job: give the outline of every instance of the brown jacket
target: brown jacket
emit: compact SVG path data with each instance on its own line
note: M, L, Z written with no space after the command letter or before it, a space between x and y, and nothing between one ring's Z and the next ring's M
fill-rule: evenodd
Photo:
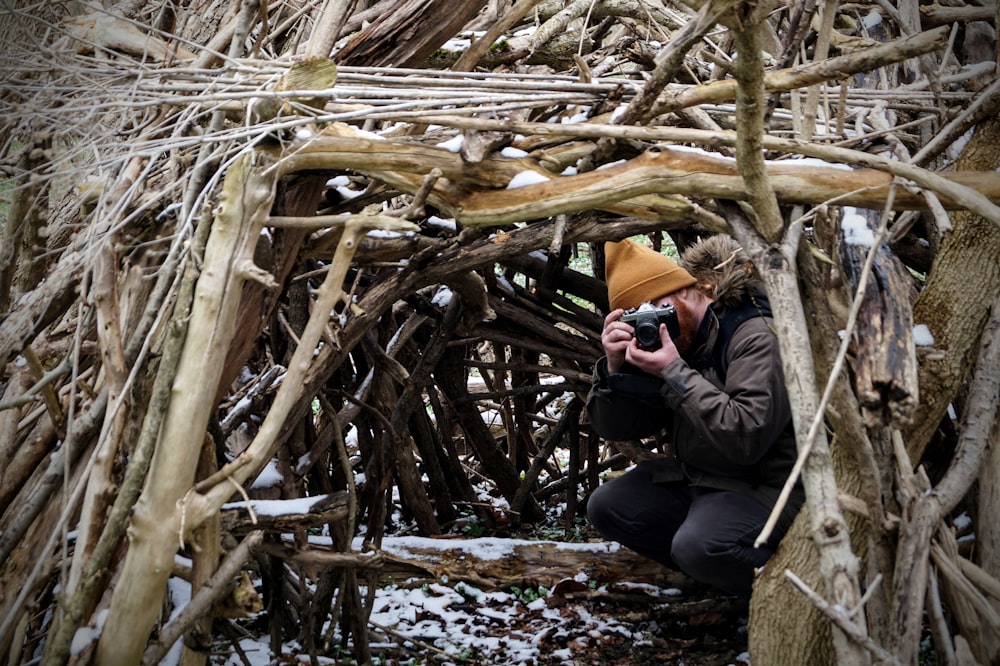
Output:
M609 376L605 357L597 363L587 407L593 427L603 437L610 440L641 439L664 429L676 452L676 464L665 468L661 476L663 481L688 479L691 484L746 493L770 507L776 499L796 459L796 446L778 346L771 317L754 316L741 323L732 334L726 348L724 377L719 364L720 323L756 298L758 303L765 297L761 286L738 261L729 263L726 270L744 273L746 279L728 274L717 280L716 299L702 321L693 353L668 365L658 379L628 366L622 373ZM704 263L686 268L698 277L699 267L723 264L731 247L729 238L722 238L705 256L696 258ZM805 498L799 485L783 515L790 520Z

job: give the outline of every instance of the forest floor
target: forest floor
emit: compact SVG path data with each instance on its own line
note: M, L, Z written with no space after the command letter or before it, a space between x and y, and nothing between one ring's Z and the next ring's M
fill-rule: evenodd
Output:
M539 666L632 666L660 664L692 666L747 666L750 662L747 651L746 604L735 599L715 596L709 590L682 590L623 582L591 589L586 582L572 580L562 582L552 590L524 589L485 592L463 583L434 582L411 587L405 584L383 586L376 593L370 625L372 663L390 666L485 664ZM266 637L253 636L254 627L267 627L262 617L242 625L248 633L240 642L242 656L230 646L221 645L213 664L240 665L290 664L311 663L294 643L283 646L280 655L273 654ZM346 652L329 652L316 658L316 664L353 664L357 662Z
M375 593L369 624L371 663L386 666L485 664L539 666L641 665L664 664L691 666L747 666L750 662L747 650L747 601L723 596L690 580L679 587L650 583L645 571L615 571L613 580L593 581L583 572L566 577L562 565L553 586L478 587L466 581L448 580L448 576L384 580ZM383 552L402 552L412 545L431 552L427 560L440 562L454 555L455 545L467 551L470 563L493 559L506 566L510 553L506 544L543 543L556 547L555 559L571 564L582 556L618 551L616 545L600 541L585 524L574 533L572 542L540 537L538 529L464 538L431 539L400 534L387 536L382 543ZM275 651L268 645L266 610L257 616L242 620L234 627L245 632L237 650L232 642L220 643L212 663L236 666L303 663L324 664L356 664L349 650L328 649L311 659L292 642Z

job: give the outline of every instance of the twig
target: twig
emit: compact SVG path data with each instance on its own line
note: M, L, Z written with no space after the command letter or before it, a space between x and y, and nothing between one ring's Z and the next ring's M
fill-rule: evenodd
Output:
M252 524L256 525L259 521L253 507L253 503L248 494L241 484L237 483L231 476L226 476L227 480L235 487L242 497Z
M404 642L400 647L409 650L404 643L411 643L425 650L447 657L452 657L447 652L420 640L409 636L369 619L368 624L390 635L394 636Z
M236 548L228 554L211 577L192 597L182 611L161 630L159 639L147 647L142 658L142 664L154 665L159 663L177 640L199 619L211 610L213 604L228 592L230 582L251 556L252 550L263 542L264 531L256 530L247 535Z
M435 184L442 175L441 169L434 167L424 176L420 186L413 196L411 201L408 206L393 217L402 218L408 220L414 220L423 215L424 207L428 196L431 192Z
M857 625L849 617L841 608L830 604L791 571L786 569L784 573L798 590L807 596L814 604L818 610L835 624L852 640L867 650L882 662L896 666L903 666L893 655L876 643Z
M70 371L72 367L70 361L67 360L47 372L38 379L35 384L21 395L6 401L0 402L0 411L11 409L18 408L33 401L36 395L44 388L61 376Z

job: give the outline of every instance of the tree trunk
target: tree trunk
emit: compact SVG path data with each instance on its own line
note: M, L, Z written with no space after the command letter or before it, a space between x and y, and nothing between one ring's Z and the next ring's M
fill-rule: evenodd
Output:
M903 432L909 454L915 462L920 460L965 380L977 353L978 337L989 315L988 308L1000 290L1000 225L968 212L957 212L950 216L954 231L945 234L924 287L914 307L914 323L927 325L933 337L933 349L940 353L924 353L920 368L921 401L914 423ZM1000 120L993 118L979 125L957 162L959 168L993 169L1000 165ZM974 267L974 277L959 267Z

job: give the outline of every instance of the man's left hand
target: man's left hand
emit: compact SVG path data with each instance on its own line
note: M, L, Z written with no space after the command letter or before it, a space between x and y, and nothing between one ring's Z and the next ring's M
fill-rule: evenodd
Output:
M646 350L640 347L634 337L629 343L626 350L626 361L649 374L659 377L663 369L671 362L679 357L679 353L672 339L667 331L666 325L661 323L659 329L661 344L660 348L652 351Z

